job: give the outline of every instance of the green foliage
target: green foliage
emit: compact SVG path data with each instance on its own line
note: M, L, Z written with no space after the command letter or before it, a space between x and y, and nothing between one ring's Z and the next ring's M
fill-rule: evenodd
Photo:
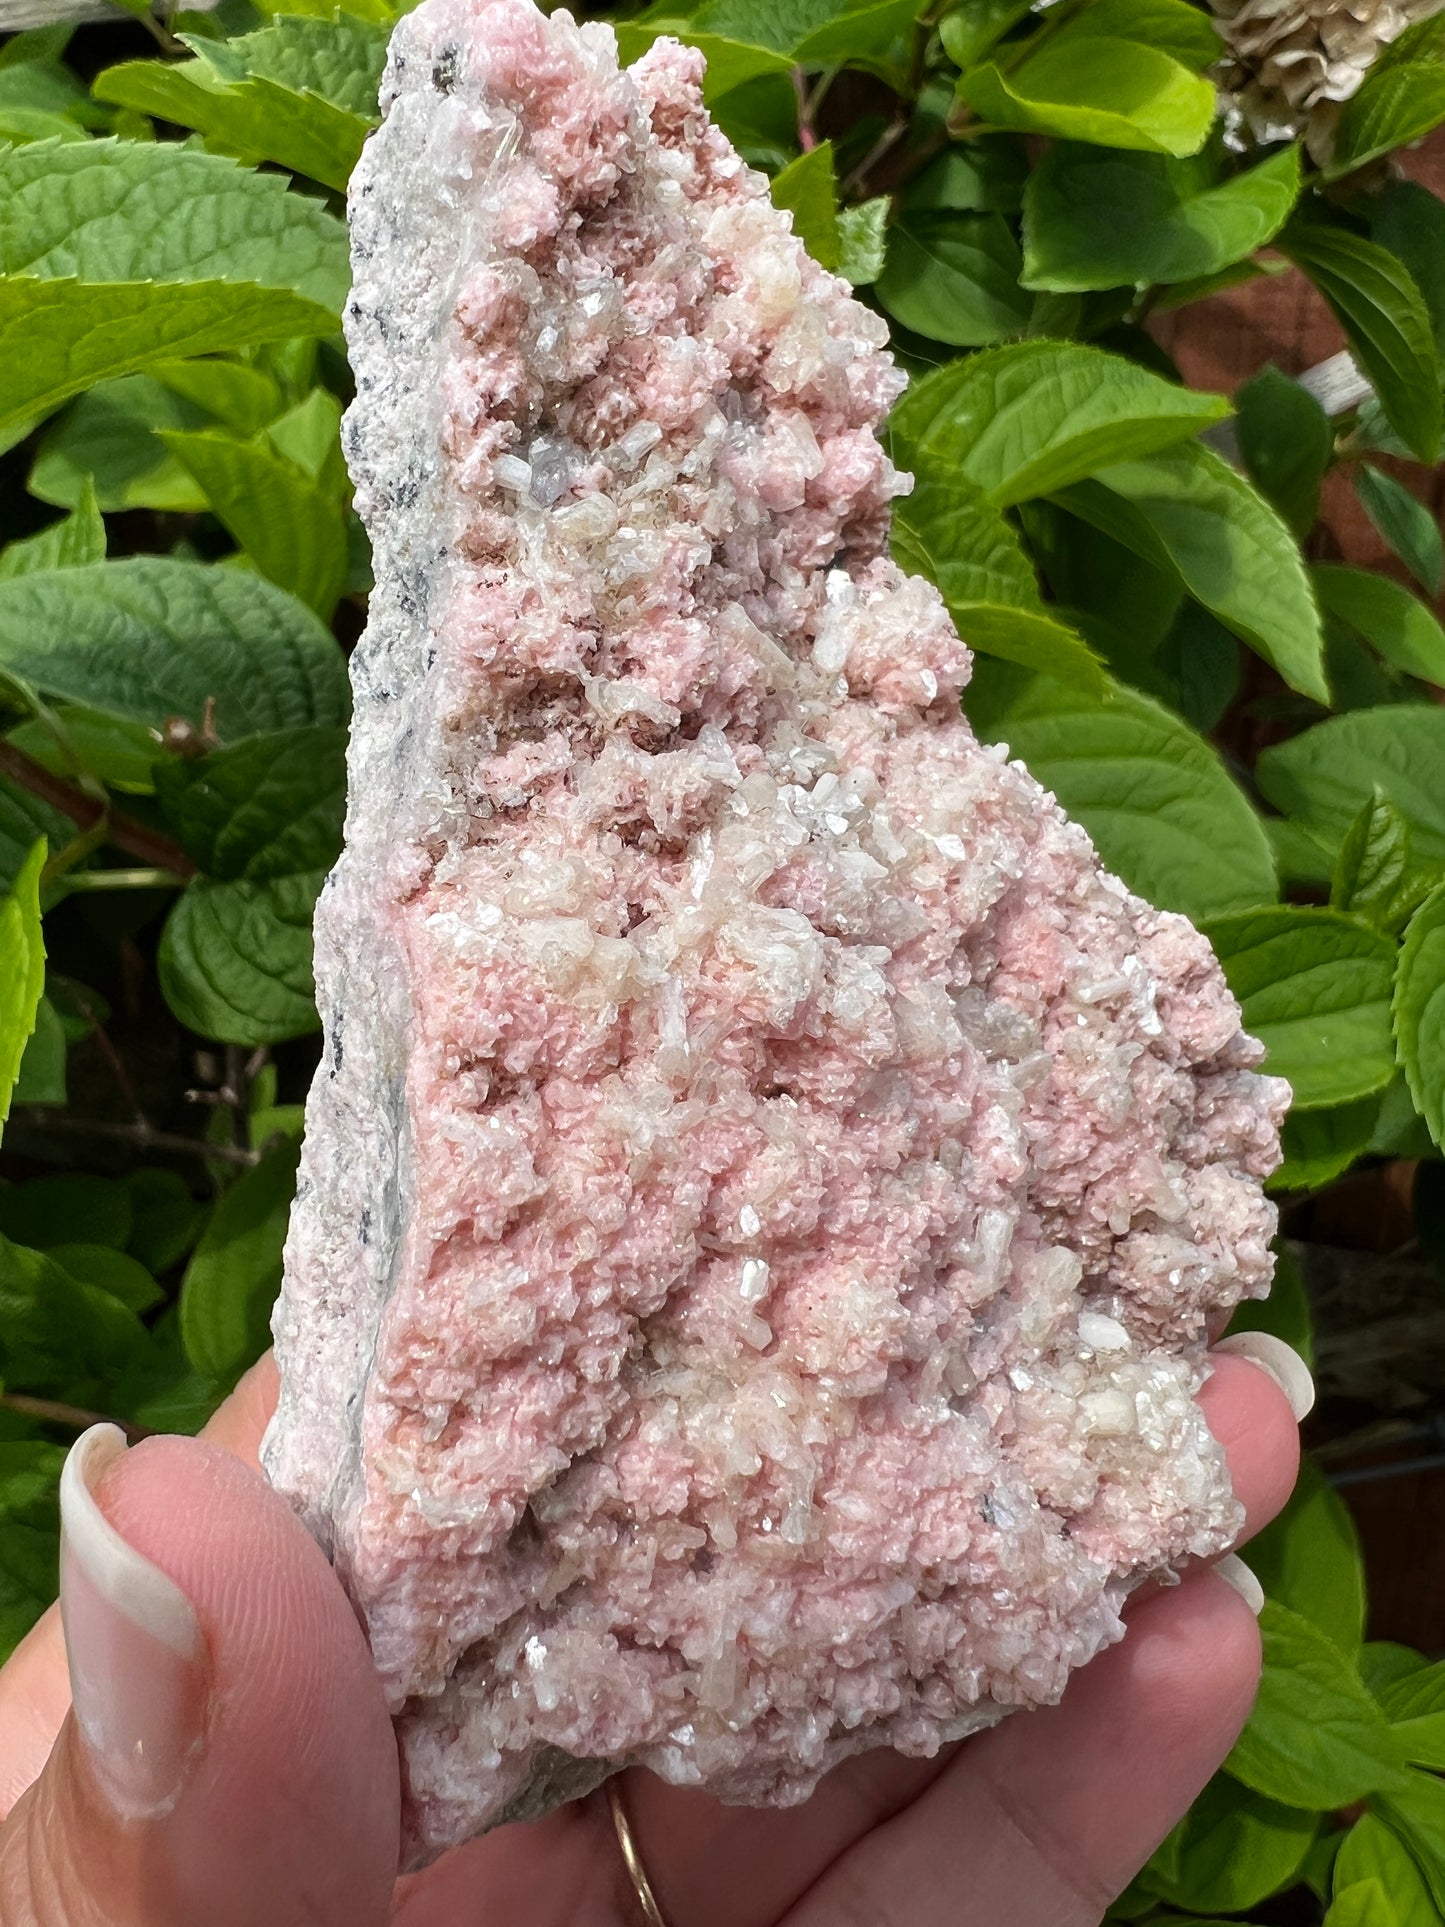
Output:
M1445 120L1445 26L1427 19L1385 48L1343 113L1325 166L1296 143L1223 139L1211 11L1186 0L982 0L920 9L914 0L661 0L616 26L625 59L674 32L708 55L707 99L815 258L886 319L910 383L887 425L890 453L917 481L896 506L894 556L936 583L977 660L964 703L979 734L1028 762L1131 889L1205 924L1251 1027L1295 1092L1275 1186L1288 1206L1368 1160L1418 1158L1417 1225L1428 1244L1445 1107L1445 631L1432 607L1445 567L1428 481L1394 466L1438 458L1445 331L1445 204L1386 160ZM340 845L348 700L344 648L358 632L369 569L338 440L350 384L339 327L349 283L340 197L376 112L392 0L290 0L282 13L236 5L177 17L164 53L91 26L17 34L0 46L0 449L14 449L0 480L0 1098L18 1156L0 1161L0 1654L54 1595L63 1409L194 1430L266 1342L314 1052L311 913ZM1267 1591L1264 1679L1256 1711L1230 1760L1119 1902L1111 1921L1443 1927L1445 1881L1445 1684L1423 1655L1365 1639L1365 1571L1346 1509L1311 1463L1292 1501L1248 1552ZM1269 273L1307 277L1330 307L1374 394L1341 418L1262 357L1231 400L1190 389L1149 332L1150 318ZM1346 486L1417 584L1342 563L1317 522ZM1282 1249L1274 1296L1233 1318L1313 1352L1306 1286Z

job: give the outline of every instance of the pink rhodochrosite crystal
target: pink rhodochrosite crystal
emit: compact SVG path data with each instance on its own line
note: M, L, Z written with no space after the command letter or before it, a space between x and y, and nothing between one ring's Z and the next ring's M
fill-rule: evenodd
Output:
M917 1754L1061 1692L1070 1671L1120 1635L1120 1604L1143 1576L1226 1546L1240 1515L1197 1405L1206 1322L1267 1285L1281 1083L1265 1079L1205 939L1130 895L1023 768L975 740L958 706L971 661L934 589L888 559L888 501L903 488L874 432L901 387L880 321L812 260L700 104L701 57L666 40L619 73L612 30L513 0L428 0L396 30L384 108L350 190L356 277L348 325L358 387L346 440L377 567L370 626L358 651L347 848L317 916L317 979L326 1032L275 1329L284 1389L265 1462L330 1552L366 1626L403 1742L409 1860L580 1793L626 1762L740 1802L798 1802L841 1756L883 1743Z

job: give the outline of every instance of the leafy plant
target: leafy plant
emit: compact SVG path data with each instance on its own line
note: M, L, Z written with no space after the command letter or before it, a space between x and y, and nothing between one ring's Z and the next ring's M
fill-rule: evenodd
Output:
M814 254L885 315L912 382L888 427L893 458L917 478L895 519L897 557L936 581L978 657L965 704L979 733L1027 759L1129 886L1203 924L1255 1034L1296 1093L1276 1188L1288 1203L1369 1160L1408 1154L1439 1174L1445 1102L1445 638L1435 611L1445 556L1421 483L1441 451L1445 206L1388 159L1445 119L1445 37L1429 21L1384 51L1340 119L1327 164L1296 142L1224 138L1212 17L1192 0L660 0L616 25L625 58L676 32L707 53L709 104ZM17 1639L55 1590L55 1487L64 1443L96 1412L140 1429L196 1427L265 1343L315 1047L310 911L341 839L349 645L371 580L337 435L350 384L338 324L349 285L341 194L376 112L392 0L224 0L214 13L12 35L0 50L0 438L7 545L0 552L0 1116L13 1105L0 1203L0 1651ZM1268 1589L1262 1694L1232 1758L1114 1909L1116 1921L1249 1920L1287 1894L1290 1918L1354 1927L1445 1922L1445 1674L1408 1649L1364 1641L1365 1579L1348 1513L1314 1469L1250 1555ZM1272 365L1226 398L1189 389L1150 332L1151 318L1252 278L1291 271L1314 283L1371 391L1340 415ZM1377 574L1335 562L1318 525L1322 486L1343 476L1402 566ZM1286 1265L1272 1302L1247 1314L1309 1350L1309 1305Z

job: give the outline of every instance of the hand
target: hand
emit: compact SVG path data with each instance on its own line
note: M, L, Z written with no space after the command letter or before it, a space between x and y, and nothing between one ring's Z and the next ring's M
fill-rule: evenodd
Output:
M216 1416L201 1442L159 1437L111 1459L106 1433L92 1433L70 1462L63 1585L79 1714L72 1715L60 1615L52 1609L0 1673L0 1879L2 1927L499 1927L636 1927L641 1920L602 1793L528 1826L506 1827L397 1882L398 1776L392 1733L357 1622L325 1559L284 1503L257 1477L256 1450L277 1390L273 1365L263 1360ZM1081 1672L1060 1707L1013 1718L929 1762L874 1751L832 1772L806 1807L778 1813L729 1808L636 1772L625 1777L625 1797L644 1864L670 1927L1092 1927L1224 1758L1251 1705L1259 1664L1258 1632L1246 1598L1216 1573L1200 1570L1179 1587L1138 1597L1126 1639ZM1305 1367L1268 1339L1249 1356L1223 1354L1200 1398L1248 1512L1247 1538L1280 1509L1295 1479L1298 1441L1290 1403L1260 1358L1298 1391Z

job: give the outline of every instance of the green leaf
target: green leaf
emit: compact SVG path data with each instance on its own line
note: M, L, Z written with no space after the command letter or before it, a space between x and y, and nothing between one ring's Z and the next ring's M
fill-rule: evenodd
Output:
M1219 60L1219 38L1209 17L1184 0L1089 0L1089 4L1069 22L1069 34L1075 41L1087 37L1133 41L1165 53L1192 72L1201 72Z
M157 791L169 825L192 860L211 877L255 881L329 868L339 854L346 787L346 731L308 727L252 738L234 748L162 766L157 773Z
M1434 462L1439 456L1442 430L1441 367L1423 294L1402 262L1380 245L1348 230L1311 220L1293 222L1276 243L1284 254L1306 273L1339 320L1361 369L1370 380L1394 429L1422 461Z
M126 1181L132 1208L132 1225L126 1245L131 1254L152 1273L166 1273L191 1249L208 1215L208 1209L193 1198L187 1185L175 1172L157 1168L142 1168L131 1173Z
M1032 0L972 0L972 4L955 8L947 13L940 23L939 32L945 50L958 67L966 71L976 66L1005 33L1030 11Z
M4 1659L55 1597L58 1585L59 1528L58 1483L65 1456L64 1448L37 1440L0 1441L0 1660Z
M1424 1877L1437 1910L1445 1914L1445 1781L1412 1769L1402 1776L1402 1785L1388 1787L1375 1804L1380 1817L1401 1836Z
M373 120L378 119L377 96L389 38L389 26L345 17L311 19L298 17L289 9L259 31L215 43L191 36L186 42L226 80L242 74L262 77L297 93L311 95L351 114Z
M1378 1700L1389 1686L1427 1668L1429 1663L1423 1654L1410 1647L1387 1641L1369 1641L1361 1648L1360 1665L1362 1679Z
M825 140L792 161L771 182L771 196L775 206L792 214L794 232L817 262L828 270L837 270L842 252L832 146Z
M687 16L687 27L783 53L792 53L796 47L837 18L846 20L852 8L838 6L837 0L705 0L694 11L683 5L670 9L662 5L653 9L651 17L675 13Z
M10 372L0 406L0 444L9 445L65 400L97 382L134 373L153 361L335 331L336 317L329 308L286 291L234 281L100 283L18 276L0 280L0 359Z
M1257 817L1210 747L1161 706L1116 683L1107 682L1103 697L1001 666L979 664L966 698L969 716L984 741L1004 741L1091 835L1105 865L1151 902L1198 918L1273 898L1276 888L1271 857Z
M1347 831L1337 858L1331 884L1331 907L1354 913L1393 935L1398 933L1430 890L1432 878L1414 866L1408 822L1378 788Z
M1324 1927L1399 1927L1400 1917L1385 1890L1378 1881L1372 1879L1342 1888L1337 1887L1335 1898L1326 1916Z
M202 488L208 505L265 577L300 598L325 619L331 615L346 583L347 538L343 504L333 489L322 486L262 440L247 441L216 431L162 433L161 439Z
M194 480L167 451L156 430L205 426L208 415L150 375L138 374L104 382L80 396L44 434L27 485L30 492L45 501L75 510L89 485L94 491L98 508L106 513L139 507L182 514L204 510L206 500ZM222 365L196 362L184 366Z
M284 404L279 384L261 369L237 361L213 358L156 363L150 371L150 379L240 435L253 435L281 414ZM156 422L155 427L189 427L192 422Z
M284 180L187 147L101 140L78 147L25 148L0 152L0 274L92 283L232 284L233 299L249 286L287 291L328 309L334 329L350 282L344 227L315 201L288 191Z
M1226 1763L1226 1771L1246 1785L1288 1806L1317 1811L1345 1806L1372 1793L1402 1788L1407 1780L1384 1717L1344 1654L1313 1623L1271 1600L1260 1615L1265 1664L1254 1712Z
M902 564L927 575L940 588L962 637L973 647L1099 692L1104 685L1098 662L1084 641L1044 605L1032 569L1014 530L980 491L947 470L936 479L926 471L917 481L913 493L899 502L894 517L894 550Z
M74 513L52 524L36 536L10 543L0 554L0 580L51 569L82 566L103 560L106 553L105 528L97 507L93 488L87 484Z
M1437 885L1409 922L1401 948L1394 997L1394 1024L1401 1062L1415 1106L1428 1125L1436 1144L1445 1144L1445 886Z
M1391 1898L1401 1927L1440 1927L1441 1916L1434 1905L1428 1885L1409 1849L1385 1821L1368 1812L1347 1831L1336 1859L1334 1877L1337 1889L1342 1891L1365 1880L1377 1879Z
M43 838L58 848L63 847L75 831L72 821L27 791L0 781L0 892L12 887L37 840Z
M1160 1899L1197 1910L1237 1912L1292 1884L1318 1828L1318 1819L1258 1795L1220 1773L1209 1783L1147 1868L1145 1881Z
M888 80L899 79L906 85L907 47L920 0L876 0L876 4L848 6L806 35L793 49L795 59L801 66L829 66L839 63L866 68Z
M215 725L222 741L308 723L340 725L346 721L349 699L344 660L328 630L302 604L265 581L232 569L155 557L138 558L0 582L0 668L23 677L49 695L80 701L104 713L159 727L176 715L202 726L208 701L215 702Z
M112 1294L77 1279L45 1253L21 1247L0 1236L0 1376L9 1388L37 1394L64 1396L85 1407L104 1409L105 1394L147 1351L147 1333L135 1315Z
M1323 665L1323 634L1311 587L1292 535L1276 513L1227 462L1199 443L1185 443L1161 453L1101 470L1095 479L1055 495L1060 504L1164 570L1174 572L1186 591L1273 664L1290 686L1322 702L1329 700Z
M993 214L967 215L941 211L904 214L889 228L884 269L877 282L878 299L893 317L922 335L956 346L983 346L1024 332L1032 305L1017 285L1021 263L1017 244L1003 219Z
M1365 1610L1365 1578L1359 1543L1348 1509L1308 1456L1302 1461L1299 1480L1285 1510L1249 1542L1247 1560L1270 1598L1318 1626L1348 1658L1357 1656L1362 1646Z
M1243 460L1255 485L1301 540L1309 533L1318 517L1321 484L1333 450L1333 431L1321 405L1307 389L1269 364L1239 390L1235 398L1237 431Z
M180 1293L180 1329L187 1357L200 1372L223 1383L233 1382L261 1354L269 1340L269 1314L281 1281L282 1252L296 1180L299 1145L293 1141L280 1143L222 1197L188 1265Z
M979 136L966 144L948 147L900 189L898 200L904 209L921 211L947 209L966 212L990 212L1012 215L1020 211L1029 171L1021 139L1011 135ZM949 14L948 20L960 20L961 14Z
M1215 166L1201 156L1191 160L1063 144L1046 155L1031 176L1024 201L1024 286L1055 291L1105 289L1123 285L1170 283L1218 273L1268 243L1288 219L1300 189L1299 149L1289 146L1250 170L1220 181Z
M1414 497L1400 481L1365 463L1355 474L1355 488L1362 506L1384 540L1401 559L1432 598L1438 597L1445 582L1445 548L1439 526L1430 511Z
M1214 118L1215 102L1213 87L1166 53L1124 38L1114 39L1079 30L1087 14L1045 38L1040 48L1006 71L992 63L962 75L958 94L989 124L1104 146L1186 157L1202 147Z
M914 384L893 411L888 428L900 466L950 465L1001 508L1057 491L1105 466L1149 454L1182 441L1230 411L1222 398L1190 392L1123 358L1071 343L1028 341L949 364Z
M12 1095L43 992L45 949L41 930L40 877L46 858L46 843L42 840L34 845L6 895L0 901L0 1009L0 1124L8 1117Z
M860 204L842 209L838 216L839 250L838 272L855 287L871 285L883 271L886 254L886 237L890 206L888 196L876 196Z
M325 871L259 880L215 881L202 877L188 887L169 915L158 950L158 975L167 1003L178 1018L201 1035L221 1041L255 1046L306 1034L317 1027L312 974L312 914Z
M1411 704L1363 710L1331 719L1259 754L1255 775L1265 797L1284 814L1297 818L1333 849L1377 790L1396 807L1409 825L1415 858L1424 865L1445 865L1445 714L1433 705Z
M1366 923L1330 909L1278 906L1211 919L1206 928L1232 992L1242 1005L1244 1028L1266 1045L1266 1071L1291 1081L1296 1109L1322 1108L1350 1102L1385 1088L1394 1072L1394 1053L1390 1030L1390 999L1395 957L1394 943Z
M36 1178L25 1183L0 1187L0 1235L13 1242L44 1249L73 1240L81 1227L88 1241L122 1249L131 1234L132 1210L125 1185L114 1180L75 1174Z
M1445 119L1445 69L1435 62L1407 62L1389 65L1367 73L1361 86L1346 104L1336 129L1332 158L1322 171L1324 180L1335 180L1423 136Z
M49 999L42 996L37 1009L34 1029L24 1049L12 1094L12 1103L60 1106L66 1104L66 1036L60 1019Z
M1391 1682L1377 1694L1405 1757L1414 1764L1438 1770L1445 1766L1445 1661L1421 1667L1402 1678Z
M1408 673L1438 685L1445 684L1445 631L1429 608L1397 582L1373 572L1338 565L1318 564L1311 571L1322 608L1354 630L1388 662Z
M1388 185L1378 201L1371 237L1404 263L1421 291L1431 317L1437 353L1445 360L1445 202L1418 183L1398 179Z
M1272 1192L1318 1189L1346 1171L1358 1158L1372 1149L1384 1098L1374 1095L1345 1105L1320 1110L1292 1111L1285 1120L1281 1135L1283 1161L1266 1186Z
M136 1259L105 1244L61 1243L50 1247L48 1255L74 1278L108 1293L133 1312L143 1313L163 1301L165 1294L148 1271Z

